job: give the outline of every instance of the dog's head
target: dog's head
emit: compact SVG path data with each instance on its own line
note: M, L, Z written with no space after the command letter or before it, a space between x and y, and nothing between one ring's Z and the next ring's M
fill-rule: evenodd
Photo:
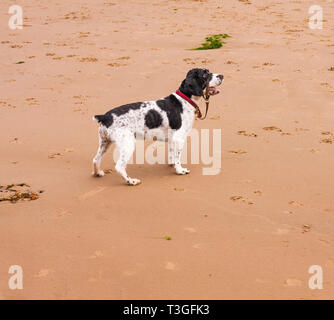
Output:
M219 93L219 91L216 87L220 85L224 79L223 75L219 74L214 74L210 73L207 69L196 68L190 70L187 74L186 78L183 81L179 89L183 93L190 97L200 97L203 95L203 91L209 86L209 91L210 95L214 95Z

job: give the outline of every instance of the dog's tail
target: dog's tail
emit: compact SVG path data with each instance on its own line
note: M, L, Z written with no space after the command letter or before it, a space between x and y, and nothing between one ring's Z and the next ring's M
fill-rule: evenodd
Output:
M104 116L105 115L94 115L93 118L94 121L101 122L103 120Z
M111 126L113 123L113 116L110 114L106 114L102 115L94 115L92 119L103 125L107 127L107 128Z

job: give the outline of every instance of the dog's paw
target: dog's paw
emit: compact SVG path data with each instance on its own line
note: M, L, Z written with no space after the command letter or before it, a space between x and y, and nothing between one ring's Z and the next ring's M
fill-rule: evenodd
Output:
M178 175L182 175L189 174L190 172L190 170L186 168L180 168L176 170L176 172Z
M127 181L128 185L133 186L141 184L141 180L133 178L134 179L130 179Z
M97 173L95 172L92 173L93 177L103 177L104 175L104 171L102 170L98 171Z

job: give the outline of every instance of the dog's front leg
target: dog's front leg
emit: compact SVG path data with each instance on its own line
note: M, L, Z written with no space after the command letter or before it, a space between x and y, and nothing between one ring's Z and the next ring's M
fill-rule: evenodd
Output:
M180 135L176 133L173 135L173 139L174 157L174 167L176 171L176 173L180 175L189 174L190 172L190 170L186 168L183 168L181 164L181 158L182 152L186 137L180 136Z

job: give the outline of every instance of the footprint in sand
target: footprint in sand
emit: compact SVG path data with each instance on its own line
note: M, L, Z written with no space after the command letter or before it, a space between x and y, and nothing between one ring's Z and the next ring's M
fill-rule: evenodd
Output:
M201 58L184 58L183 61L187 63L189 65L197 65L199 64L206 65L214 62L215 61L211 59Z
M275 126L269 126L267 127L263 127L262 129L266 131L274 131L280 133L282 135L291 135L291 133L281 131L283 130Z
M320 143L332 144L334 142L333 139L329 138L324 139L320 140Z
M79 58L79 62L97 62L98 60L97 58L91 57L85 57L80 59Z
M72 110L72 112L76 112L81 114L85 114L85 111L83 109L79 108L76 108Z
M236 62L229 60L225 63L228 64L238 64Z
M240 150L230 150L229 153L240 154L245 154L248 152L238 149Z
M275 126L269 126L268 127L264 127L261 129L268 131L272 131L281 132L283 131L279 128Z
M334 134L332 132L328 131L325 131L321 132L322 137L323 136L326 136L326 138L320 140L320 143L325 143L330 144L334 143Z
M248 0L237 0L240 2L246 5L250 5L252 3Z
M253 205L254 203L254 202L244 198L245 197L239 196L231 196L230 199L231 200L235 202L236 201L240 201L244 203L247 203L249 205Z
M302 227L302 233L306 233L311 231L312 226L307 224L304 224Z
M248 133L244 130L240 130L236 132L238 133L236 134L250 137L257 137L258 135L254 133Z
M60 157L64 156L64 153L58 152L53 152L55 153L51 153L48 155L48 159L49 158L51 159ZM65 153L69 153L74 152L74 148L65 148L64 151Z
M269 62L265 62L264 61L263 66L272 66L276 64Z
M87 97L81 96L83 95L79 95L77 96L73 96L74 100L75 98L74 104L82 104L80 105L84 104Z
M5 102L7 101L0 101L0 106L9 107L17 108L15 107L17 106L10 105L12 104Z
M25 100L28 104L28 105L32 106L39 105L39 104L36 98L32 97L28 98L25 99Z
M229 198L233 201L235 201L243 199L243 197L241 196L232 196Z
M321 135L332 136L333 136L333 133L329 131L323 131L322 130Z
M290 203L288 204L293 205L299 207L303 207L304 206L303 203L296 201L293 200L288 202Z
M113 67L127 66L127 64L123 64L118 62L113 62L115 63L109 63L108 66Z
M122 57L121 57L114 59L115 61L108 64L108 66L114 67L127 66L128 64L123 62L128 60L131 58L128 56L124 56Z
M48 155L48 158L53 159L53 158L57 158L63 156L63 154L59 152L55 152L57 153L52 153Z

